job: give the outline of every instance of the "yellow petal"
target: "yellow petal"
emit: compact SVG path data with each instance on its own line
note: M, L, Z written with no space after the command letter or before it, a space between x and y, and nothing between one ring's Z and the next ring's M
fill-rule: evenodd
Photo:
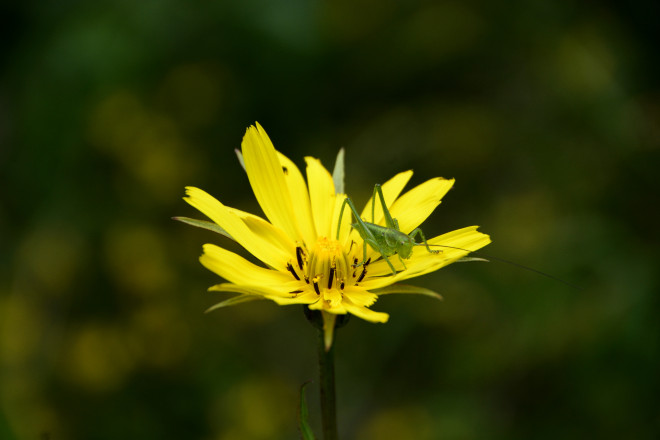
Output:
M427 241L431 245L439 245L439 247L433 249L439 249L448 256L455 260L464 256L468 253L466 250L472 252L491 243L490 237L486 234L482 233L477 230L479 226L470 226L446 233L432 238ZM463 249L453 249L448 247L444 248L442 246L449 246Z
M345 299L343 303L344 306L348 312L360 318L371 322L375 322L384 323L388 321L389 317L388 313L378 312L374 311L363 306L359 306L351 303L350 300Z
M241 285L249 285L276 286L291 281L291 276L287 273L260 267L250 262L238 255L212 244L205 244L203 247L204 252L199 261L207 268L220 276L233 283Z
M352 229L351 230L352 215L348 206L349 205L344 206L344 201L346 198L345 194L336 194L334 213L331 225L331 234L329 238L336 239L341 243L345 243ZM339 217L341 215L341 224L339 236L337 236L337 228L339 224ZM341 212L343 207L343 213Z
M267 242L277 250L281 250L283 253L279 256L285 258L290 258L295 247L294 243L289 238L281 229L275 227L266 221L256 216L248 216L243 219L244 223L253 234L264 242ZM279 269L282 267L276 267Z
M283 233L256 216L226 207L219 201L202 190L194 187L186 187L186 196L184 200L199 210L228 232L236 241L252 254L269 266L282 270L286 270L286 264L295 250L295 244L286 238ZM237 215L243 215L250 220L251 228ZM271 239L277 236L277 240Z
M344 297L349 299L351 303L358 306L362 306L367 307L372 305L377 301L378 295L360 288L349 287L344 290Z
M310 289L301 293L295 294L290 293L296 290L298 286L293 283L286 285L266 286L240 285L229 283L223 283L215 285L208 289L210 291L239 293L246 295L259 296L274 301L279 305L302 304L310 304L318 301L318 296Z
M284 172L284 178L288 187L298 228L302 235L305 242L310 246L316 241L317 236L310 204L310 200L309 195L305 181L299 169L292 161L282 154L278 152L278 156Z
M342 293L336 289L331 289L333 290L328 290L323 293L323 298L328 304L328 308L331 310L339 306L342 302Z
M435 178L427 181L417 186L404 194L393 203L390 210L392 217L397 219L400 229L403 233L408 234L422 223L435 209L440 204L441 200L444 196L454 184L454 179Z
M335 202L336 197L334 183L331 175L323 166L319 160L311 157L306 157L305 160L307 164L307 178L309 186L310 197L312 210L317 233L318 237L331 237L332 225L334 216Z
M286 183L281 163L271 141L261 126L257 124L248 128L242 142L242 152L248 177L256 198L265 214L272 224L283 230L294 241L300 241L302 237L297 228L297 223L295 219L290 193Z
M319 300L309 305L309 309L314 310L319 310L335 314L344 314L348 312L344 307L344 302L335 303L333 307L326 301L319 299Z

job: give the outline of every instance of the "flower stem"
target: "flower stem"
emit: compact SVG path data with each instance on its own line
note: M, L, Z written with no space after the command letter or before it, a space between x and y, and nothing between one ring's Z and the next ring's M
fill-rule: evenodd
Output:
M319 358L320 390L323 434L323 440L337 440L337 427L336 406L335 383L334 354L334 343L326 352L324 332L321 328L318 333L318 350Z

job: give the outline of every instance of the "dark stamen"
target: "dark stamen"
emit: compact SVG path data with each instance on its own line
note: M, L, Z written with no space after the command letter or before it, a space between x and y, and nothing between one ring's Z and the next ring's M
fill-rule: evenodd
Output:
M334 279L335 269L336 268L332 267L330 269L329 279L327 288L330 289L332 289L332 284Z
M306 276L304 276L305 281L308 285L309 283L309 278Z
M364 266L363 265L363 270L360 276L357 280L356 283L361 282L365 276L367 271L366 270L366 264L367 266L366 262Z
M343 279L340 284L340 290L343 290L345 285Z
M301 269L299 270L303 270L303 262L302 255L303 257L303 252L302 248L298 246L297 248L296 246L296 256L299 268Z
M292 263L287 263L287 270L289 270L291 274L295 277L296 280L300 280L299 276L298 275L291 264Z
M291 294L295 294L297 297L297 293L298 294L303 292L303 290L295 290L290 292Z
M320 296L320 290L317 282L315 281L313 281L313 285L314 289L318 296L319 294Z

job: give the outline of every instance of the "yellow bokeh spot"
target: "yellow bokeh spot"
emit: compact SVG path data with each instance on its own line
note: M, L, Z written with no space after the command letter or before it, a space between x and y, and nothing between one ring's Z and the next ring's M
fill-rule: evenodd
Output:
M162 294L172 283L172 276L173 272L167 264L165 256L167 255L163 239L149 227L136 225L126 226L122 225L114 228L107 233L105 243L105 255L107 265L112 274L115 281L124 292L139 296L149 296L153 294Z
M64 359L65 367L64 371L70 382L91 392L107 392L120 388L133 368L134 362L129 352L125 336L116 328L94 324L89 324L71 335Z
M5 366L16 366L27 362L34 355L38 348L42 317L37 306L22 294L14 294L4 298L0 304L0 315L2 319L0 326L0 358Z
M89 137L92 144L101 151L117 160L123 168L149 190L151 195L167 200L183 185L185 181L197 172L199 162L185 139L179 124L167 115L158 113L144 104L134 95L128 92L117 92L100 102L90 118Z
M209 411L209 422L216 427L217 434L215 438L223 440L267 440L275 438L282 438L282 432L291 427L291 420L295 420L297 397L295 393L296 386L283 383L273 378L261 378L249 378L238 384L223 396Z

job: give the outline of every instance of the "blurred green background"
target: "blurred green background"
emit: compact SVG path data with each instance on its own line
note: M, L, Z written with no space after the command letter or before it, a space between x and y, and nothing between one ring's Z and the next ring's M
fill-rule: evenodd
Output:
M226 204L261 214L234 154L247 126L259 120L279 149L301 166L305 155L317 157L331 168L338 148L346 147L347 191L360 206L375 185L406 169L414 169L413 185L435 176L456 177L456 185L423 228L428 237L475 223L494 240L484 252L548 272L583 287L579 290L500 262L454 265L416 281L445 295L443 304L423 297L385 297L373 307L392 315L384 326L354 319L337 334L336 347L340 431L343 439L506 439L659 438L660 430L658 363L660 338L657 256L659 214L660 72L657 55L657 3L518 1L302 1L9 1L0 6L0 360L0 439L296 439L297 387L316 376L315 335L298 307L281 307L263 301L203 315L203 310L225 296L205 292L220 279L197 263L203 242L236 248L225 239L170 220L175 215L202 217L181 200L185 184L204 188ZM318 433L318 393L309 387L310 410Z

